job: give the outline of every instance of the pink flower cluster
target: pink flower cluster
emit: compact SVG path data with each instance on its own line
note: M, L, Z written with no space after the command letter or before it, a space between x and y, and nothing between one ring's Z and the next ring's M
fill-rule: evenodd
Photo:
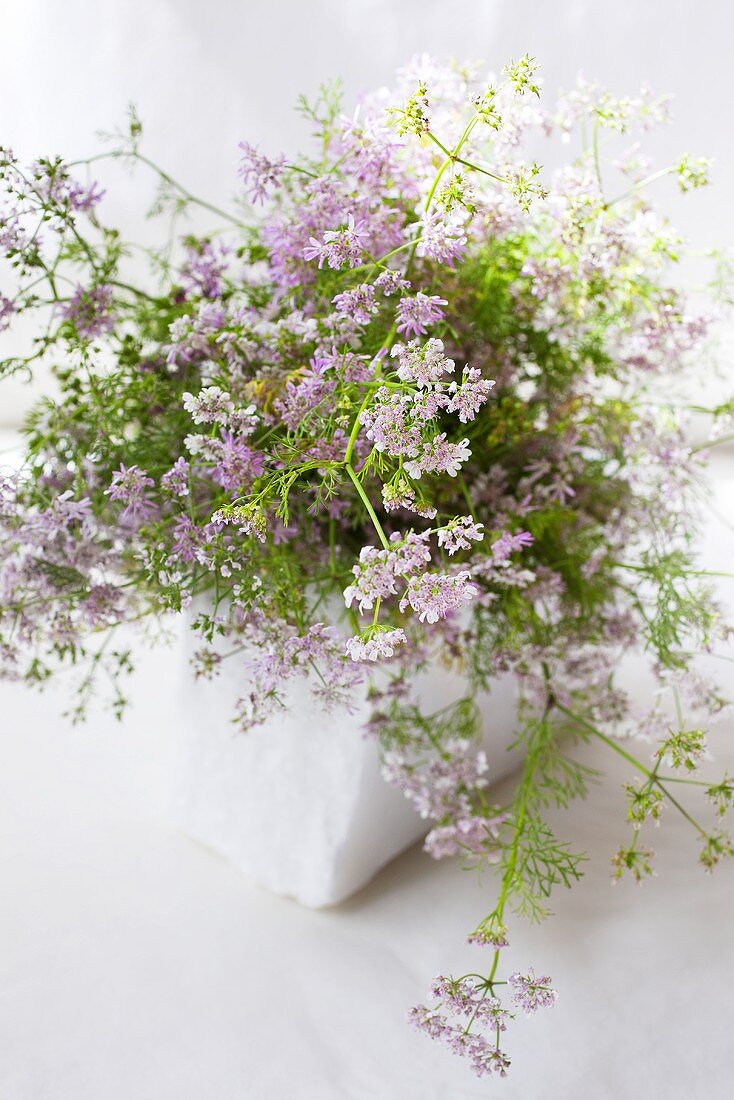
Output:
M343 660L343 640L338 630L322 623L313 624L304 634L294 633L276 620L268 621L267 616L260 613L248 617L246 640L253 655L249 662L252 688L237 703L237 721L241 730L246 731L261 723L275 711L286 706L289 681L304 675L308 668L318 667L320 676L310 684L312 693L326 710L342 707L350 710L354 704L355 689L362 679L362 671L358 662Z
M444 376L455 370L455 361L445 356L442 340L430 339L422 346L415 342L394 345L390 353L397 361L396 375L405 386L396 390L385 385L378 388L370 405L361 412L360 421L375 448L390 456L403 458L405 471L416 480L423 474L446 474L454 478L472 454L468 438L452 443L445 432L430 432L430 423L444 412L457 413L463 423L474 419L489 396L494 383L480 378L479 371L465 369L461 384L445 383Z
M438 531L437 538L439 546L446 550L450 556L462 550L470 550L473 542L479 542L484 538L483 523L475 521L472 516L462 516L457 518Z
M428 328L442 320L444 316L443 306L448 304L447 300L434 295L427 295L419 291L415 296L402 298L398 305L396 328L397 332L401 334L418 336L426 333Z
M411 532L403 541L396 533L389 549L380 549L370 546L363 547L357 564L353 566L352 571L355 581L344 590L344 597L347 608L356 600L360 614L373 608L376 601L385 599L398 593L397 584L424 567L431 561L431 553L428 544L429 533L417 534Z
M457 738L444 742L441 755L426 758L419 754L412 761L403 750L390 750L384 754L382 766L383 776L389 783L402 791L422 818L439 821L448 818L467 820L473 816L471 797L474 792L484 789L487 784L488 762L484 752L465 739Z
M541 1008L554 1006L558 998L558 992L550 986L551 978L547 976L536 976L534 971L531 967L527 974L513 973L509 979L509 983L513 990L512 997L513 1002L527 1014L532 1014Z
M258 151L256 147L247 142L240 142L239 147L242 151L242 156L239 168L239 174L246 187L252 201L263 203L279 184L285 163L285 158L280 156L273 160Z
M501 984L472 975L466 975L460 978L438 976L432 984L431 993L436 1005L432 1008L419 1004L411 1010L409 1019L416 1029L445 1044L454 1052L469 1059L473 1070L478 1076L491 1075L506 1076L511 1061L500 1048L500 1036L507 1031L508 1024L515 1016L504 1007L494 990ZM557 992L550 987L549 977L536 978L532 968L527 975L513 974L509 980L513 1003L529 1014L543 1007L551 1007L557 1001Z
M479 1076L489 1075L506 1076L511 1060L499 1047L500 1035L505 1032L512 1015L490 991L486 984L472 976L456 979L439 976L433 982L431 993L438 1004L433 1010L423 1005L414 1006L408 1018L416 1029L445 1044L454 1052L468 1059L474 1072Z
M427 572L409 578L406 592L399 605L401 611L411 608L421 622L434 623L471 602L478 592L477 588L470 580L471 574L465 570L451 575Z
M383 629L374 631L365 639L358 637L348 638L346 645L346 654L354 661L376 661L392 657L397 647L405 644L407 640L404 630L398 628L393 630Z
M499 854L493 851L499 839L501 827L507 819L503 814L493 817L475 815L463 818L459 818L449 824L434 827L427 836L424 842L424 850L437 860L463 854L479 855L484 857L487 862L496 862Z
M303 256L308 261L317 260L320 269L326 262L330 268L338 269L346 265L353 267L358 266L362 260L369 235L365 220L361 218L355 221L354 215L350 213L347 218L346 224L342 229L325 231L321 240L315 237L310 237L310 243L303 250Z

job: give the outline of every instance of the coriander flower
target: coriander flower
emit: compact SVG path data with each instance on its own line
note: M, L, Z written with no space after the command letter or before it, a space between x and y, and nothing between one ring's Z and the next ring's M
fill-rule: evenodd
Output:
M397 592L395 572L390 552L372 547L363 547L360 553L359 560L352 570L357 581L344 589L344 599L348 609L356 599L360 614L372 609L376 600L381 600Z
M421 80L417 89L409 98L403 110L394 112L398 115L397 125L399 134L412 133L423 136L430 128L430 105L427 94L427 85Z
M420 426L411 422L410 417L413 405L413 399L410 394L394 393L384 387L380 387L374 396L372 405L364 409L360 415L360 422L365 429L365 434L374 444L376 450L383 451L392 456L417 453L422 444L422 432Z
M506 1031L508 1023L513 1017L496 996L487 995L487 985L472 975L457 979L439 975L432 984L431 995L439 1003L432 1009L420 1004L411 1009L409 1016L411 1024L430 1038L444 1044L452 1051L468 1059L477 1076L491 1075L506 1076L511 1061L499 1047L499 1035Z
M472 933L467 936L467 942L481 946L490 946L496 949L508 946L509 942L507 926L494 914L480 924Z
M454 361L444 355L444 343L439 339L431 338L422 346L414 339L406 345L397 342L391 349L391 357L398 359L397 375L402 381L411 382L422 388L431 386L444 379L444 374L453 373L455 366Z
M400 478L398 481L383 485L382 490L383 508L389 513L398 509L404 509L425 518L432 519L436 516L436 509L425 500L416 498L416 493L404 478Z
M437 323L443 319L444 313L442 307L448 304L447 300L434 295L429 296L419 291L414 297L405 297L400 300L397 311L397 333L418 336L425 334L430 326Z
M452 555L461 550L467 550L471 548L471 541L481 541L484 537L483 524L475 522L472 516L458 517L445 527L438 531L437 538L439 546L447 550L448 554Z
M195 424L216 424L223 425L227 423L228 419L234 408L234 404L228 392L224 391L219 386L210 386L203 388L196 396L186 391L182 396L183 407L192 417Z
M473 815L465 818L460 817L453 823L433 828L425 839L423 849L436 860L464 853L484 856L488 862L497 862L496 849L501 827L507 819L505 814L490 818L479 815Z
M665 759L674 769L682 769L689 772L695 771L705 758L706 754L706 733L700 729L679 729L671 734L659 748L656 755L659 760Z
M184 497L189 495L189 485L190 465L186 459L180 456L173 465L161 478L161 487L175 496Z
M704 157L694 158L687 153L675 168L678 179L678 184L682 192L706 186L710 181L710 175L712 164L711 159Z
M303 256L307 261L318 259L319 269L326 262L330 268L338 269L347 264L351 267L356 267L362 260L365 248L365 242L368 236L366 219L361 218L355 222L354 214L348 214L346 227L336 230L325 231L322 242L315 237L310 237L310 244L303 249Z
M98 285L86 288L78 284L70 300L62 308L64 319L72 324L80 339L85 340L94 339L111 330L114 323L111 311L113 300L112 287Z
M94 210L106 193L93 181L86 185L73 178L64 165L57 161L53 162L44 160L35 162L31 167L36 190L48 201L71 211L89 213Z
M419 235L417 239L417 254L423 258L427 258L451 267L455 264L465 251L467 244L467 238L462 218L455 214L445 214L436 209L423 213L419 226Z
M503 562L509 557L511 553L519 551L533 544L534 540L533 536L527 531L522 531L516 534L505 531L491 546L494 562L499 563Z
M472 600L479 590L470 582L470 572L464 571L452 576L434 573L426 573L409 579L406 595L400 601L400 610L404 611L409 607L418 615L421 622L434 623Z
M146 472L135 465L127 467L123 464L114 472L109 486L103 493L113 501L126 505L120 517L123 522L134 521L141 523L152 517L158 511L150 492L156 483L148 476Z
M379 276L375 279L374 285L386 298L402 290L406 290L410 288L410 282L402 277L401 273L392 269L388 269L381 272Z
M211 523L215 525L230 525L237 526L239 530L261 542L265 542L267 527L266 517L261 507L257 504L248 504L246 505L229 505L214 512L211 517Z
M427 544L428 532L419 535L412 532L403 540L396 534L389 549L380 549L370 546L363 547L357 563L351 570L356 581L344 590L345 603L349 608L356 599L360 613L372 609L376 601L398 593L397 580L409 576L425 566L432 558Z
M405 469L409 476L419 480L423 472L434 473L445 473L452 477L457 476L462 466L471 456L472 452L468 445L469 440L465 439L455 443L448 442L445 433L441 433L429 441L424 441L420 448L416 448L417 452L410 460L405 462Z
M251 201L263 203L271 190L278 186L285 164L285 158L281 156L273 160L258 152L257 148L246 142L240 142L239 147L243 153L239 166L238 173L248 189L248 193Z
M354 661L375 661L379 659L392 657L397 646L406 643L407 639L403 630L399 628L392 630L380 630L375 632L364 641L360 636L349 638L346 644L346 654Z
M375 300L375 291L372 285L365 283L355 288L343 292L333 297L333 303L338 313L350 316L356 323L361 325L368 324L374 314L378 312L378 306Z
M0 294L0 332L4 331L10 326L10 318L16 311L15 303L10 299Z
M547 976L536 977L534 970L530 968L525 976L517 972L510 976L509 983L513 990L512 997L513 1002L527 1014L532 1014L540 1008L551 1007L557 1002L558 992L550 986L551 978Z
M460 421L464 423L474 420L483 404L488 400L495 385L494 381L481 378L479 369L464 367L461 383L452 382L449 387L450 399L446 407L449 413L458 413Z

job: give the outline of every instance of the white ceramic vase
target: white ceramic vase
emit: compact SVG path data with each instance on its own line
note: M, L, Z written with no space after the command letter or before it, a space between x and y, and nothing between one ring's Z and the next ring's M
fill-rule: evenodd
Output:
M420 819L402 793L388 786L380 775L377 745L362 732L369 713L365 687L359 689L353 712L323 713L303 682L287 689L287 709L246 735L237 732L231 720L235 700L243 694L242 666L227 660L219 677L211 682L194 682L188 673L182 684L179 755L173 812L177 824L190 835L229 860L254 881L276 893L292 897L309 908L339 903L366 883L387 862L426 833L431 824ZM517 754L508 752L516 721L516 684L510 677L499 680L491 693L480 700L491 782L507 774L517 763ZM438 668L421 675L416 686L422 707L428 713L461 698L466 690L460 677Z

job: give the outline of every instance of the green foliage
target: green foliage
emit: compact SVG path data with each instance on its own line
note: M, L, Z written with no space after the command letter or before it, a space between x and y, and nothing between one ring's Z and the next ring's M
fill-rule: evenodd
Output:
M312 134L320 143L322 154L325 157L335 131L336 123L342 111L343 99L343 85L340 78L322 83L319 87L316 97L311 101L301 93L296 102L296 109L301 116L312 124Z
M734 782L725 774L721 781L708 787L705 793L707 797L714 806L719 817L724 817L729 810L734 806Z
M639 885L645 878L654 875L653 862L654 852L648 848L639 848L634 843L628 847L619 849L612 858L613 879L621 879L626 871Z

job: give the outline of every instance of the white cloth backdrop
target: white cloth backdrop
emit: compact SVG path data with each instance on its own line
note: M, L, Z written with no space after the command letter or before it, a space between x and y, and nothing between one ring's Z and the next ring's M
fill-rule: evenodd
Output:
M517 1025L509 1045L516 1061L509 1081L476 1083L462 1064L407 1030L405 1014L436 969L459 969L465 955L475 968L478 950L457 947L490 898L493 884L411 850L354 899L332 911L310 912L256 889L223 862L163 825L170 749L175 737L165 685L175 681L174 655L161 652L143 666L134 683L135 706L123 727L102 718L73 731L61 717L63 685L41 697L0 684L0 1096L5 1100L398 1100L439 1100L500 1094L508 1098L629 1097L642 1088L659 1097L728 1097L734 1064L730 1041L731 932L734 874L726 868L707 880L695 865L695 845L672 814L656 839L659 878L642 889L609 885L608 859L621 833L620 771L592 747L583 755L611 775L587 805L576 805L563 826L564 835L590 852L589 875L576 891L556 897L554 922L515 932L516 959L548 967L563 995L553 1013ZM644 80L679 95L676 125L657 141L663 158L687 149L717 157L717 191L669 207L696 243L732 244L730 201L734 171L727 108L732 12L726 3L536 1L520 0L246 0L110 0L105 5L86 0L6 2L1 6L0 139L26 157L44 151L76 156L91 148L94 130L113 126L133 99L147 123L149 151L194 189L224 200L232 189L237 140L246 137L273 151L293 146L305 130L289 109L298 91L313 92L323 76L342 75L349 93L389 80L392 69L413 51L486 58L494 66L529 49L543 61L549 89L569 83L579 68L630 93ZM110 198L110 212L143 239L146 184L140 175ZM734 456L721 453L719 507L733 517ZM0 422L15 423L28 398L17 387L2 385ZM730 528L720 528L709 565L731 569ZM730 726L719 729L712 743L719 762L734 765Z

